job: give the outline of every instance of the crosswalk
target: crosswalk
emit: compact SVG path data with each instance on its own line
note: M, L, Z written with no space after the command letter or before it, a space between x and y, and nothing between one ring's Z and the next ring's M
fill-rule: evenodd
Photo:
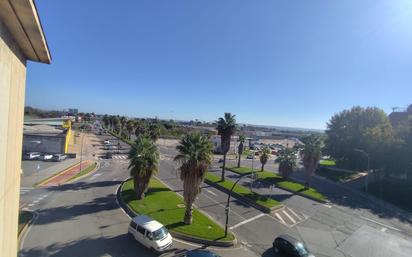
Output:
M286 207L271 213L271 216L280 222L287 226L291 227L307 219L307 217L302 213L298 213L290 208Z
M120 154L121 155L115 154L113 154L111 159L118 160L126 160L128 159L128 155L124 155ZM107 160L107 158L103 157L97 157L98 160Z
M32 190L34 189L31 187L21 187L20 190L20 195L23 195L31 191Z

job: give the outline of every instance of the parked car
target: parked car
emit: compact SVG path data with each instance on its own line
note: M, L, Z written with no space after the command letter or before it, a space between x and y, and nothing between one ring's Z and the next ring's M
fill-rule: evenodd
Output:
M309 252L303 243L289 235L281 235L274 240L273 244L273 248L276 254L280 252L286 255L286 256L297 257L315 257L314 255Z
M45 153L46 154L42 154L38 159L45 161L48 161L52 159L53 158L53 154L49 154Z
M61 161L66 159L67 157L66 155L62 154L54 154L51 160L52 161Z
M254 159L254 155L252 154L250 154L245 158L250 159Z
M148 248L154 250L158 252L162 252L168 249L172 246L172 237L166 228L162 224L155 220L147 216L143 215L137 215L130 223L128 229L128 234L134 238L134 239Z
M40 153L36 152L28 152L24 154L23 159L26 160L33 160L38 159L41 155Z
M106 145L110 145L112 143L108 140L105 140L104 143Z

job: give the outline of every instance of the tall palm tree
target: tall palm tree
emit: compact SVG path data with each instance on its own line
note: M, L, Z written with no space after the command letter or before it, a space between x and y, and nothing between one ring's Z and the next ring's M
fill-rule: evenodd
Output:
M270 148L266 146L262 149L262 153L260 157L260 161L262 166L261 165L261 169L262 173L264 171L264 167L267 162L269 158L270 152Z
M128 120L126 124L126 129L128 132L128 139L131 139L131 136L133 132L135 127L134 126L135 124L133 120Z
M151 177L158 171L159 161L159 152L157 146L148 137L144 136L139 136L135 141L129 153L129 157L130 161L128 168L130 169L130 173L133 178L134 182L134 189L138 200L144 199L144 195L147 190Z
M239 141L238 150L238 160L237 167L240 168L241 157L243 153L244 149L244 143L246 139L245 135L241 134L243 135L239 135L238 143Z
M160 127L159 123L155 122L157 123L153 123L149 125L149 136L153 141L157 141L157 140L160 136Z
M321 151L323 146L323 142L320 136L316 135L309 135L311 136L304 137L302 140L304 144L303 148L301 151L302 159L305 170L305 187L309 187L311 177L317 169L319 161L321 157Z
M184 219L185 224L192 224L192 205L201 190L200 186L204 179L207 171L212 161L212 144L209 138L198 133L186 134L181 140L180 143L176 148L179 152L174 159L180 163L180 177L183 182L183 187L184 191L183 193L186 209Z
M102 119L103 123L106 128L108 128L109 124L109 116L106 114L105 114Z
M121 125L120 120L118 116L114 116L113 119L113 130L118 134L120 134L121 128L120 129Z
M216 128L218 132L218 135L222 136L221 137L221 148L224 156L223 161L221 179L223 182L225 179L225 174L224 176L225 170L226 160L227 152L228 152L230 148L230 144L231 136L235 133L236 129L236 123L235 116L230 113L224 113L224 117L220 117L217 122L217 126Z
M279 172L283 177L288 178L289 176L293 171L297 164L297 159L296 150L292 148L286 147L287 148L281 150L278 152L278 156L276 160L277 163L279 163Z
M135 125L135 134L136 136L143 135L147 134L148 129L145 121L137 121Z
M127 118L123 116L122 116L119 118L120 122L120 133L118 134L123 134L123 132L125 129L127 122Z

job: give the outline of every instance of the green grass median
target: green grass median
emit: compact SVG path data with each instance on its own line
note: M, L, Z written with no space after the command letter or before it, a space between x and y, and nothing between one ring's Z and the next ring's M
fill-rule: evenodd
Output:
M67 182L69 182L77 178L87 174L92 171L96 168L97 164L95 161L94 163L88 166L87 168L83 169L75 175L68 180Z
M281 204L277 201L269 197L263 196L254 192L253 193L250 189L240 185L236 185L232 192L234 192L256 203L265 207L270 208L280 205ZM211 181L209 182L215 183L229 190L231 190L232 186L233 186L234 182L230 180L221 181L219 176L214 175L210 173L207 173L206 178L206 180Z
M265 182L270 184L274 184L278 187L310 197L324 202L327 198L316 190L317 189L311 188L305 189L304 185L300 183L293 181L289 179L286 179L279 175L272 172L266 171L261 172L255 170L257 175L257 179ZM240 174L251 174L252 172L251 168L241 166L240 168L234 167L228 167L227 169L233 172Z
M143 200L136 200L136 195L133 189L133 180L129 180L123 184L121 191L121 196L124 201L135 213L149 216L163 224L167 228L172 231L189 236L201 239L221 241L231 241L234 239L234 235L229 232L227 237L224 237L224 229L218 224L196 209L193 210L193 223L190 225L185 225L183 221L185 210L184 202L181 196L171 190L158 180L153 178L150 182L148 191L147 191Z

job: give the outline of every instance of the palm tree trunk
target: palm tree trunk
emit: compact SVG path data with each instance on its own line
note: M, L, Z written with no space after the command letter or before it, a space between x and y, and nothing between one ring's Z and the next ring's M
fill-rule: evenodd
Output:
M221 181L225 181L225 171L226 157L227 153L224 153L223 165L222 166Z
M264 165L266 164L262 164L261 168L261 172L265 171L264 170Z
M238 159L237 167L240 168L241 156L240 152L239 154Z
M145 193L149 184L150 177L146 178L140 178L136 176L132 179L134 179L134 189L136 194L137 200L143 200L145 196Z
M184 219L184 223L188 225L192 224L193 219L192 214L192 202L188 203L187 202L186 209Z

